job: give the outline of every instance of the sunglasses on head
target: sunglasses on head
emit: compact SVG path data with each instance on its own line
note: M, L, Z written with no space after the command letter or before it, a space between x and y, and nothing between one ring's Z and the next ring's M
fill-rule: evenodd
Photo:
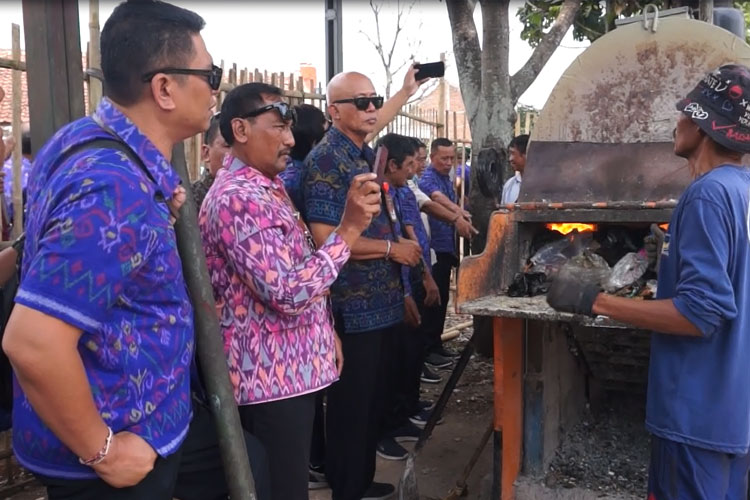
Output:
M346 103L350 103L354 104L357 109L363 111L367 110L371 102L376 109L380 109L383 105L385 99L381 96L373 96L371 97L358 97L333 101L333 104Z
M194 69L174 68L170 67L158 69L147 73L142 76L142 82L150 82L157 73L171 74L195 75L205 77L212 90L218 90L221 84L223 71L220 67L213 65L211 69Z
M242 115L240 118L251 118L272 110L276 110L279 114L282 120L286 122L289 121L295 124L296 122L296 113L292 106L287 103L282 101L278 101L259 108Z

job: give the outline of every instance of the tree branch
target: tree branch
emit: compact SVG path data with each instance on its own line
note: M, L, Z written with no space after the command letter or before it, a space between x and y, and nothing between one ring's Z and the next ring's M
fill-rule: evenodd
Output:
M542 39L524 66L511 77L511 90L514 103L524 93L537 77L542 69L562 40L573 22L581 6L581 0L565 0L553 25L548 32Z
M448 11L451 27L454 52L459 69L459 79L463 98L470 117L476 116L479 108L482 80L482 70L481 51L477 32L473 17L473 9L475 2L468 2L464 0L446 0L446 6Z

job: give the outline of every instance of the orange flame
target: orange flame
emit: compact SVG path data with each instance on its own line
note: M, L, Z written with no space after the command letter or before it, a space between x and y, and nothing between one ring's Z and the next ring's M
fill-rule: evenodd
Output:
M667 231L669 226L669 224L668 223L664 223L659 225L660 229L664 230L662 231Z
M576 223L551 223L546 225L547 228L551 230L557 231L564 235L576 230L579 232L590 232L596 230L596 225L592 224Z

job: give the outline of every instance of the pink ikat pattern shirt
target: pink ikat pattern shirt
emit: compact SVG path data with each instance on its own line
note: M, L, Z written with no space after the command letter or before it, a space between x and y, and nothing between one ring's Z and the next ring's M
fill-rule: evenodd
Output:
M279 178L271 179L229 154L225 160L226 168L220 170L200 209L199 223L221 325L225 350L237 403L243 405L284 399L320 390L337 380L333 324L327 291L350 256L350 248L335 231L316 252L310 246L304 230Z

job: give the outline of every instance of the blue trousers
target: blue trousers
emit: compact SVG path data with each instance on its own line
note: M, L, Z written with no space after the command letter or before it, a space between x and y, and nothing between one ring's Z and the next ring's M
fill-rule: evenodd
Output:
M748 500L748 472L750 468L750 454L736 455L713 451L661 438L652 435L651 452L648 486L648 500Z

